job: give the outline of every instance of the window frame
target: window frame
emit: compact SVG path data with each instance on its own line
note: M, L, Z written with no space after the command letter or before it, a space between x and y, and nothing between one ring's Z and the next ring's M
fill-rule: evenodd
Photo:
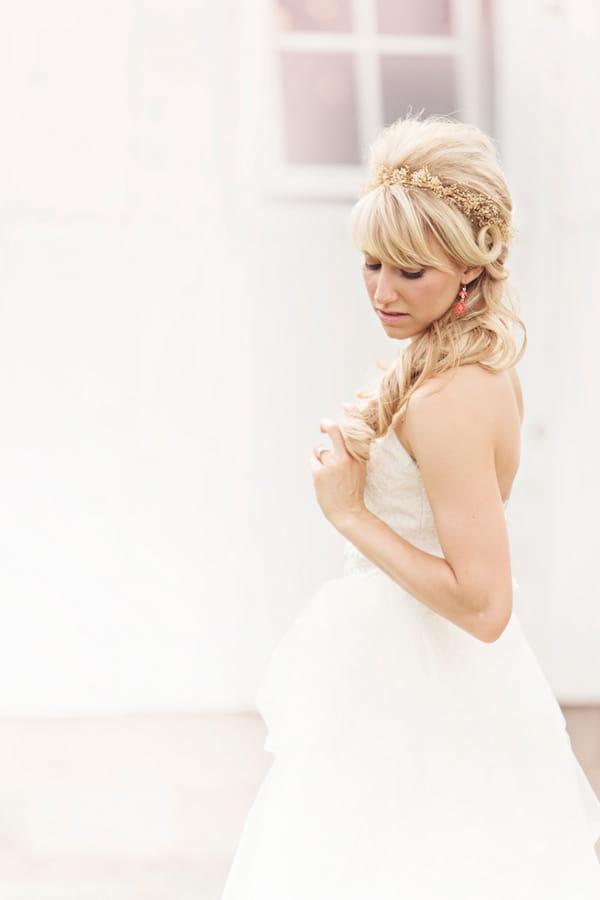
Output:
M264 36L263 107L270 125L265 128L266 154L262 167L263 194L273 199L347 199L355 197L364 177L364 166L348 164L304 165L287 162L285 158L284 103L279 54L283 51L298 52L353 53L355 58L358 141L363 153L383 125L379 60L382 55L449 56L455 60L456 70L457 110L465 120L475 123L489 133L492 129L491 94L491 68L487 27L487 0L450 0L452 33L448 35L399 35L379 34L376 29L376 0L351 0L354 25L352 33L308 31L277 31L275 0L263 0L263 11L266 15Z

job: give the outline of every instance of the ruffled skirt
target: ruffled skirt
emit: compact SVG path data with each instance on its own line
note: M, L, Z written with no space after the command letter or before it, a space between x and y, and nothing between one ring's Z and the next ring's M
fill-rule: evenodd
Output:
M274 651L255 700L269 730L265 746L275 757L247 818L221 900L600 900L600 867L593 845L600 836L600 804L574 755L561 710L514 614L498 642L482 643L413 599L381 571L375 569L326 581L295 620Z

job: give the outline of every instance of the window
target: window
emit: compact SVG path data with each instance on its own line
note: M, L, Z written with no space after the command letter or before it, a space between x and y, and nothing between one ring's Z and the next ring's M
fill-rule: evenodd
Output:
M362 176L361 164L367 147L381 126L412 110L453 115L491 130L490 79L489 0L278 0L272 0L271 52L276 128L271 187L276 193L327 197L355 195Z

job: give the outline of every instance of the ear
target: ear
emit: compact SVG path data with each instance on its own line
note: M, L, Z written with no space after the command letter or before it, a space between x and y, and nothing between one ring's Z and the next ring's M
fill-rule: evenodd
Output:
M464 283L469 284L478 277L484 270L483 266L479 266L475 267L471 267L464 269L461 275L461 281Z

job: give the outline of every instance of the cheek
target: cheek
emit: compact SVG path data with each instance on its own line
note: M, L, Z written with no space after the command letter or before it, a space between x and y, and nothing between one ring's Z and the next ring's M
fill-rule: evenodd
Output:
M446 298L454 294L454 279L447 277L443 278L440 278L436 287L437 293L440 298Z
M433 304L440 303L446 303L448 296L452 295L452 285L445 279L436 279L431 281L425 286L424 284L421 298L424 303L429 303Z
M403 290L404 297L408 302L417 306L427 303L432 293L432 289L430 284L424 283L419 280L416 280L412 283L408 283Z

